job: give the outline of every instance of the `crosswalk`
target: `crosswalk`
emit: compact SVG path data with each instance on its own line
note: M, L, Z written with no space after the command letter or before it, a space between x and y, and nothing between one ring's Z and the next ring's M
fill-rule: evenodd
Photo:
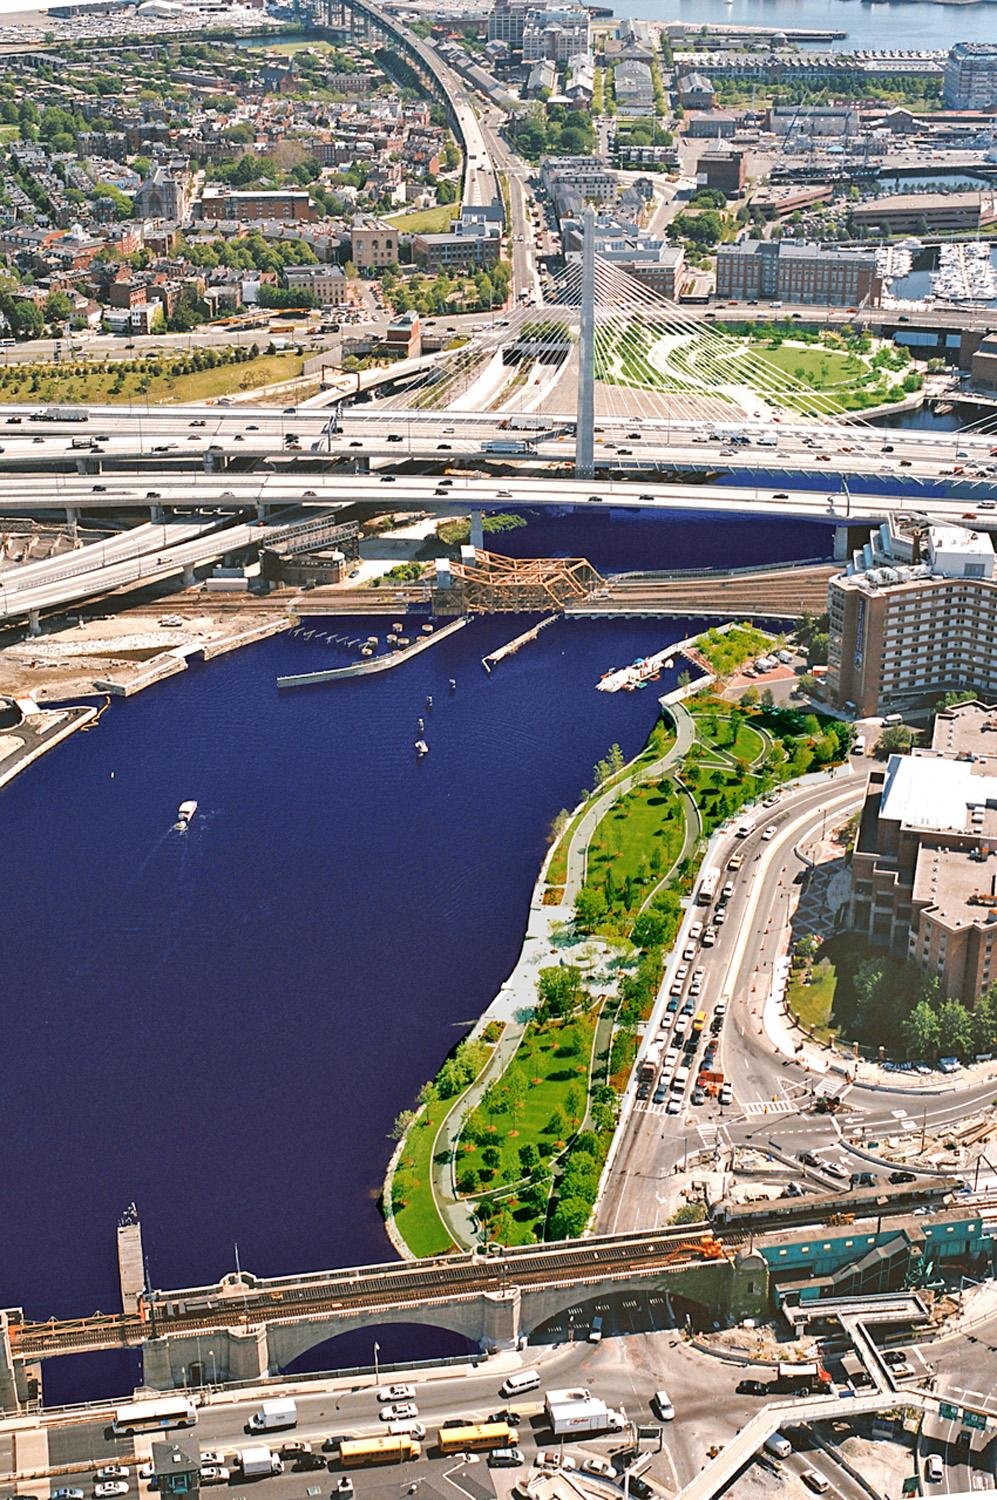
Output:
M799 1102L785 1098L752 1101L745 1103L741 1106L743 1113L749 1118L755 1118L767 1115L777 1115L798 1112L800 1108Z

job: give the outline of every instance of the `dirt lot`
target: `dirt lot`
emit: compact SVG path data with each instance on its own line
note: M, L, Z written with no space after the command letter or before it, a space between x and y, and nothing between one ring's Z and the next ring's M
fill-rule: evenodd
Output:
M221 651L251 630L277 624L286 611L287 600L263 601L234 596L207 597L199 593L186 597L175 595L166 600L123 607L112 613L83 616L67 615L43 624L43 634L33 637L11 634L0 645L0 693L16 697L30 696L39 702L102 696L93 683L108 678L128 684L148 673L155 658L184 657L207 650L209 655Z

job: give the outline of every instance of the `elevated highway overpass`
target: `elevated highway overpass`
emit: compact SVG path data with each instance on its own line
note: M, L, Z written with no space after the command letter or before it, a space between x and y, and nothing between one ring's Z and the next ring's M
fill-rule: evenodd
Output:
M99 512L108 510L259 511L294 506L323 509L364 502L394 509L417 509L444 514L463 514L511 507L588 509L609 506L668 511L683 510L776 515L858 525L875 522L892 513L919 513L933 520L956 520L966 513L967 495L932 495L921 489L898 495L873 483L861 494L844 490L835 472L823 471L821 487L776 489L771 478L765 483L660 482L646 478L578 480L569 477L460 475L441 486L439 476L428 474L279 473L233 473L157 475L155 491L150 492L146 477L132 473L107 473L97 486L86 476L64 476L56 491L29 476L10 476L0 492L0 514L42 514L70 510ZM997 512L980 511L975 525L997 529Z
M104 542L50 560L52 567L37 564L0 574L0 620L28 620L30 628L37 631L42 612L61 609L73 603L124 588L149 585L180 577L186 585L193 583L196 567L285 538L295 528L284 521L238 522L219 526L217 518L209 523L202 521L184 526L175 523L137 527L135 544L131 549L105 551Z
M523 416L368 408L338 413L302 408L150 408L129 411L90 407L87 423L25 420L25 408L0 407L0 471L53 471L56 492L65 481L57 476L72 469L98 473L122 464L148 462L158 471L178 467L222 468L231 463L298 465L305 460L326 460L360 466L417 461L444 467L465 462L480 467L524 468L546 463L568 467L574 460L573 415ZM997 434L878 429L862 424L842 426L789 418L739 421L729 427L693 420L651 420L622 416L599 418L595 434L596 469L643 476L653 472L733 470L761 474L809 474L823 482L837 474L851 480L901 480L912 489L943 481L957 492L997 490ZM72 447L72 442L94 435L99 452ZM527 451L494 451L494 443L518 443Z

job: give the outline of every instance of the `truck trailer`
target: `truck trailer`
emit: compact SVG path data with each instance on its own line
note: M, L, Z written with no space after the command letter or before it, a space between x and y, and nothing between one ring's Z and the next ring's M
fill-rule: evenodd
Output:
M570 1390L551 1391L546 1394L545 1407L551 1430L555 1436L602 1432L620 1432L627 1426L622 1413L612 1410L601 1400L592 1396L586 1388Z

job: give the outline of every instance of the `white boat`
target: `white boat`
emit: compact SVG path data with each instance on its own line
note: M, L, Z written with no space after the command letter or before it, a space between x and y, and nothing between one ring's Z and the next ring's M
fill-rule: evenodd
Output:
M415 749L418 757L421 758L427 754L428 754L429 749L428 745L424 739L420 739L415 742Z
M178 808L178 826L186 829L196 813L198 805L197 800L189 800L181 803Z

